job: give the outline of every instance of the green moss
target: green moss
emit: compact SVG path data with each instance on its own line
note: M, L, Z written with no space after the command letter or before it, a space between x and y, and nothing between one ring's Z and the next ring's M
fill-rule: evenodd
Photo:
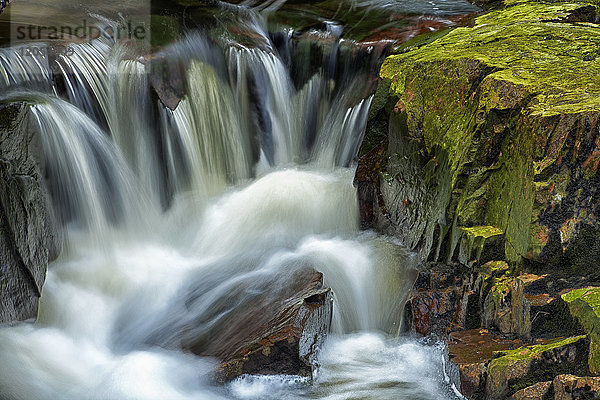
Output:
M570 291L562 295L562 299L569 304L569 308L572 315L576 317L590 335L591 339L589 360L588 360L590 371L595 374L600 374L600 288L583 288Z
M587 368L581 354L577 353L575 358L562 359L562 363L550 362L548 357L542 356L542 353L563 347L586 339L585 335L567 338L559 338L544 344L522 347L514 350L494 352L494 356L499 357L492 360L488 367L487 391L493 399L507 398L516 391L540 381L551 380L560 373L587 373Z
M529 105L535 113L546 115L585 110L600 110L600 60L584 61L585 55L596 52L600 46L600 37L597 33L597 24L566 24L546 21L564 17L582 5L565 3L552 5L532 3L523 3L479 17L474 28L458 28L433 43L406 53L388 57L381 71L382 78L392 78L409 63L437 62L441 60L476 60L496 70L488 78L515 83L535 96L535 101ZM402 84L398 83L392 90L402 92Z
M486 239L494 236L501 235L504 233L501 229L491 226L478 226L474 227L468 227L470 228L463 227L459 228L470 236L477 237L481 237Z
M159 47L167 45L173 42L178 38L180 29L178 21L174 17L161 15L151 15L151 43L153 47Z
M506 262L502 261L490 261L479 267L479 271L484 274L489 275L496 275L503 274L509 271L509 266Z
M600 48L599 26L585 21L595 16L596 9L588 4L554 2L550 4L532 1L518 3L478 17L474 27L455 29L430 43L387 58L379 74L389 85L389 97L399 99L394 110L405 115L408 135L421 139L427 152L440 147L448 156L455 211L451 210L452 226L448 258L452 255L461 235L456 226L489 225L501 229L505 233L504 254L506 261L518 263L528 254L533 237L541 233L531 227L536 193L534 178L550 168L557 159L548 158L536 163L540 149L535 135L545 135L540 129L542 119L553 115L600 111L600 58L592 58ZM540 237L536 252L540 252L544 237Z
M564 346L578 341L586 337L586 334L574 337L566 338L558 338L550 341L544 344L540 344L536 345L523 347L513 350L498 352L494 353L495 356L501 356L498 358L493 360L491 364L500 365L505 365L512 361L516 361L530 359L534 356L540 354L545 351Z

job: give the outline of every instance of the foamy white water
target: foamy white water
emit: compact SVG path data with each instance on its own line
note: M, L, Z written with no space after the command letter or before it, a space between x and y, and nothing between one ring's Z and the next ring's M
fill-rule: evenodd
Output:
M129 55L125 46L105 39L78 45L77 58L56 60L55 68L5 52L0 54L5 97L29 100L31 120L41 136L48 187L65 241L61 256L50 266L41 299L38 322L0 328L0 397L8 399L207 399L223 398L436 399L454 397L443 371L443 348L397 337L401 327L404 302L415 277L416 259L394 240L359 231L353 163L364 133L371 96L351 66L339 77L325 64L299 88L266 32L263 21L258 16L249 22L239 21L267 44L259 48L213 43L200 34L191 34L156 56L185 65L186 94L175 111L168 110L151 95L149 64ZM333 335L327 342L313 381L298 377L245 377L219 387L210 378L217 361L184 353L179 349L183 334L219 340L219 331L228 314L256 296L288 285L293 272L308 265L322 272L335 297ZM63 70L64 93L55 85L51 71Z

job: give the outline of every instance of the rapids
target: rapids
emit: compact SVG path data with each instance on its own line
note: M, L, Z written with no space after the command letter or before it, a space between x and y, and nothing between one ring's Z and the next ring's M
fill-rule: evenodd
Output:
M149 76L153 75L150 59L131 53L126 45L106 37L74 45L74 56L54 59L24 57L12 47L0 48L0 100L28 102L31 123L39 133L44 154L43 169L64 244L60 256L50 266L40 302L38 321L0 328L0 399L304 399L450 399L460 397L447 372L444 346L434 340L401 336L403 304L416 276L418 261L395 240L359 230L357 196L352 183L358 150L364 134L378 68L386 48L361 45L341 37L341 29L332 24L318 33L328 44L313 74L299 73L307 58L291 30L283 31L275 44L262 14L252 12L251 17L238 21L241 28L259 38L257 46L214 40L203 32L193 31L153 56L184 67L186 93L173 112L154 95ZM265 279L286 274L307 263L324 273L325 283L336 293L333 331L322 350L319 367L312 380L294 376L244 376L222 387L210 381L216 360L192 356L178 350L174 338L178 330L194 321L205 321L195 328L218 339L218 323L230 309L244 304L253 294L286 284L285 279ZM241 284L245 289L237 304L225 303L226 294ZM191 307L182 307L192 290L197 290Z

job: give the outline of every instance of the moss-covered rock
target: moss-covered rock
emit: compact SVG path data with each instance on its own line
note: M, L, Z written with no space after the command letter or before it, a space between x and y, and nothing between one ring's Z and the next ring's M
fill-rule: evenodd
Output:
M588 340L587 336L577 336L577 337L556 339L547 343L524 347L513 350L497 353L498 357L491 361L488 367L488 373L486 389L487 399L504 399L515 392L538 382L551 380L561 373L571 373L586 374L587 366Z
M578 319L585 329L590 335L591 340L590 344L589 361L590 371L594 374L600 374L600 288L583 288L570 291L562 295L562 299L569 304L569 308L572 314Z
M484 289L482 320L483 327L488 328L494 328L502 333L509 334L513 334L523 337L530 337L531 333L530 304L523 294L524 286L523 282L520 278L507 275L496 277L491 277L487 279L486 284L488 287Z
M387 58L381 70L382 86L388 89L388 103L371 112L375 120L390 117L388 143L409 143L419 166L436 165L426 174L413 173L410 185L428 194L427 210L421 214L420 199L411 202L412 208L402 208L407 186L381 183L379 200L388 214L386 219L399 228L387 232L402 231L402 237L410 237L409 245L431 260L481 261L471 251L480 247L468 230L485 225L503 233L502 252L494 257L521 266L525 260L534 267L545 265L566 274L593 269L593 260L600 256L597 216L600 212L600 122L600 45L596 5L590 2L564 2L508 1L507 6L476 18L474 26L458 28L430 43ZM388 168L378 172L384 177L393 165L395 173L398 169L393 160L407 155L393 146L388 146ZM410 223L417 213L429 222ZM445 210L441 213L428 210L430 203Z

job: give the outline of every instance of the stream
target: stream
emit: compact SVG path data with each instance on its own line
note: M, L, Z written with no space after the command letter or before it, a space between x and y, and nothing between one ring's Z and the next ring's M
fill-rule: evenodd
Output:
M108 34L70 44L73 54L51 57L22 52L41 41L8 42L0 51L0 101L27 101L30 123L39 134L44 173L63 248L58 258L50 264L41 299L38 320L0 328L0 399L462 399L449 372L445 345L434 338L417 338L402 332L403 307L418 271L419 261L395 239L360 230L354 171L377 81L378 68L393 44L388 41L371 41L372 27L362 22L388 16L378 32L407 32L407 26L423 18L453 25L445 19L477 11L464 1L367 1L344 4L312 3L303 10L297 1L189 6L177 23L182 32L177 40L153 48L150 55ZM332 332L323 346L313 378L283 375L243 376L221 386L211 379L217 360L190 355L177 348L177 332L192 324L212 341L219 341L219 324L233 308L245 306L255 296L284 287L290 274L308 264L323 274L325 285L332 288L335 298ZM9 18L3 13L3 27L45 15L46 25L83 16L99 26L116 28L124 13L135 13L139 3L70 6L65 3L41 0L38 4L14 1Z

